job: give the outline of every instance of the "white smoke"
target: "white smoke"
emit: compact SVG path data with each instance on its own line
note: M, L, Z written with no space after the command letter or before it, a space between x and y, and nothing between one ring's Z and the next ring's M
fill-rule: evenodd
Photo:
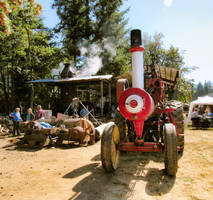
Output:
M163 2L166 7L170 7L173 3L174 0L164 0L164 2Z
M113 44L112 39L108 38L104 38L103 41L104 49L107 50L108 53L110 53L110 59L113 59L116 55L116 47L114 43Z
M59 76L62 71L64 67L64 65L62 61L59 65L59 68L55 69L52 69L51 74L54 78L54 76Z
M81 56L83 56L85 58L83 63L83 67L79 70L75 72L77 76L90 76L96 74L102 67L103 66L102 59L99 55L105 51L110 55L109 59L112 60L116 55L116 49L114 45L108 38L104 38L101 45L93 44L88 44L80 48Z
M76 71L76 75L79 76L90 76L96 74L102 66L102 60L99 55L100 51L101 53L101 48L97 45L95 44L90 45L84 46L80 48L81 56L82 56L86 59L84 59L82 68L80 70Z
M95 74L101 69L103 65L101 56L99 55L102 53L107 52L109 57L108 57L110 61L112 61L116 55L116 47L112 41L114 40L111 38L105 38L101 41L103 42L99 45L95 44L86 44L80 48L81 55L83 59L83 60L81 63L82 67L78 70L76 68L72 67L72 70L75 74L75 76L80 77L90 76ZM62 71L64 67L64 63L60 63L58 69L53 69L52 72L52 76L59 76Z

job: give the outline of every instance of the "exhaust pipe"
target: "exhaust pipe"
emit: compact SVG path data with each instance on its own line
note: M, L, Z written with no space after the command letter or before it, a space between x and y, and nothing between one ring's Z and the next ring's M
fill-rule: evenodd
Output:
M144 89L144 74L143 57L143 53L144 49L145 48L141 47L142 43L141 35L141 31L137 29L131 31L131 47L130 51L132 54L132 86L133 88L137 88Z

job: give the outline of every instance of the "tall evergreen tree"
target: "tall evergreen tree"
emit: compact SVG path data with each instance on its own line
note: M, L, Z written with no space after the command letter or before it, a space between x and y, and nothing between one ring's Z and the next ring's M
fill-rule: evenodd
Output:
M197 99L197 97L204 96L210 94L212 94L213 92L213 83L212 83L209 81L205 81L205 82L203 85L200 81L196 86L196 87L194 91L193 99Z
M80 54L80 48L85 41L85 39L88 43L92 43L103 40L104 35L103 28L105 24L113 14L120 6L123 0L115 0L111 1L103 0L78 0L74 1L58 0L54 0L53 7L57 8L57 13L60 19L60 23L56 26L56 32L61 32L63 35L63 45L68 58L73 60L76 67L77 65L77 59Z
M110 17L108 21L106 21L104 25L103 23L102 31L106 40L102 41L103 50L101 54L100 55L102 59L103 63L103 67L99 70L98 74L111 74L115 76L117 76L129 70L131 66L130 61L131 63L131 58L129 53L129 49L130 47L128 42L130 37L126 34L130 31L125 28L127 22L128 21L124 19L124 16L128 10L126 10L121 12L116 12ZM109 49L109 45L111 45L110 47Z

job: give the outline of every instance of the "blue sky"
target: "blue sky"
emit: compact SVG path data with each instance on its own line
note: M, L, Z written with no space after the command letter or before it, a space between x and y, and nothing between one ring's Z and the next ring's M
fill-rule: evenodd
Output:
M204 82L209 80L213 82L213 60L212 62L213 54L213 0L124 0L124 4L121 9L131 8L130 9L126 16L129 20L128 27L132 29L138 28L152 35L156 33L163 33L165 46L166 47L173 45L181 50L179 51L185 51L184 58L186 66L196 66L200 68L185 77L195 79L196 84L198 81ZM43 8L42 16L44 19L44 24L49 27L54 27L59 21L55 10L51 9L52 0L37 0L37 2L42 4Z

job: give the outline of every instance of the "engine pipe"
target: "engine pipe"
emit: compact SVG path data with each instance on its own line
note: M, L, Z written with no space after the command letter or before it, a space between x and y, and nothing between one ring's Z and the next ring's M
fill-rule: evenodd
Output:
M143 58L143 53L144 49L145 48L141 47L142 43L141 36L141 31L137 29L131 31L131 47L130 51L132 54L132 86L133 88L137 88L144 89L144 75Z

